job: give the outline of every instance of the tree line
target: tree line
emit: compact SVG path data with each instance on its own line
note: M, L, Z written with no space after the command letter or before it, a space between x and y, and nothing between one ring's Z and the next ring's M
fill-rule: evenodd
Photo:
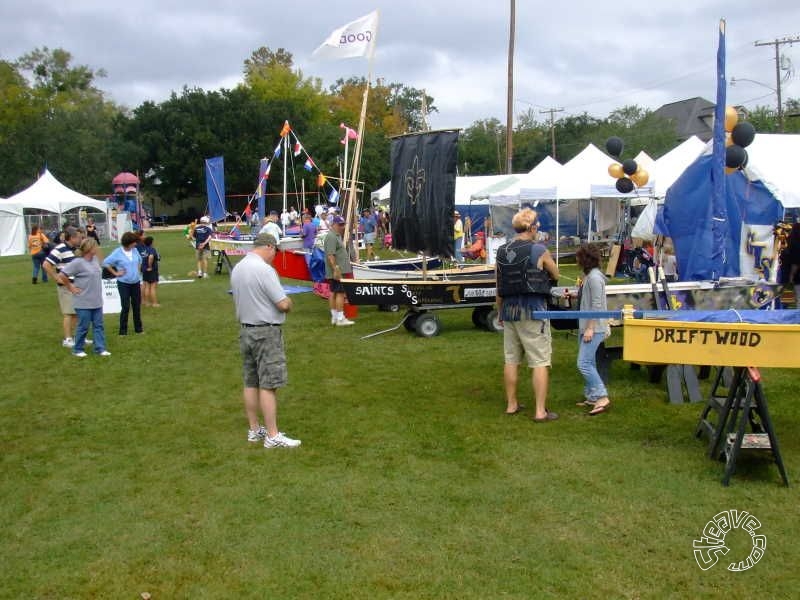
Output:
M307 77L294 66L292 54L284 49L257 48L243 63L243 82L232 89L208 90L185 87L162 102L147 101L132 109L109 100L98 84L106 72L83 65L74 65L69 51L44 47L33 50L14 61L0 61L0 196L8 196L31 184L45 165L65 184L85 194L111 193L111 178L120 170L139 173L145 194L164 204L205 196L204 158L224 155L227 193L250 194L257 184L259 158L270 158L286 118L322 172L338 177L342 151L340 122L357 127L365 82L363 78L340 79L324 90L320 78ZM548 154L565 163L591 141L600 147L611 134L624 138L628 147L658 157L676 145L673 125L637 106L624 106L602 119L585 114L566 116L551 124L538 121L532 110L517 116L514 138L514 171L527 172ZM360 175L367 194L390 179L390 137L424 128L423 106L436 113L434 99L418 88L379 80L371 87ZM475 121L461 133L459 145L459 173L465 176L504 173L506 128L496 118ZM754 112L758 131L776 130L774 111L759 106ZM307 191L316 190L316 180L304 172L300 161L290 178L307 177ZM270 189L280 190L282 171L270 173ZM786 107L795 107L798 101L790 100Z

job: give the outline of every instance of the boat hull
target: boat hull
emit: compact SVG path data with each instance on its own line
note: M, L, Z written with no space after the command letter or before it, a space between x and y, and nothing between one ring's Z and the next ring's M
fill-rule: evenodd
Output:
M396 305L423 308L473 306L491 304L495 301L495 278L470 278L432 281L410 280L406 281L389 279L379 280L342 280L349 303L355 305Z
M306 259L306 252L302 250L288 249L289 250L279 249L272 264L280 276L288 278L306 281L312 280ZM242 256L253 248L253 240L235 240L227 238L212 238L210 245L212 251L223 252L228 256Z
M719 281L676 282L669 285L671 310L712 310L760 308L771 302L780 291L781 285L771 283L737 279ZM608 310L621 310L628 304L639 310L656 310L664 308L664 295L662 286L658 286L659 306L655 305L651 284L609 284L606 288ZM577 288L558 288L553 289L553 297L561 308L571 307L573 301L577 296Z

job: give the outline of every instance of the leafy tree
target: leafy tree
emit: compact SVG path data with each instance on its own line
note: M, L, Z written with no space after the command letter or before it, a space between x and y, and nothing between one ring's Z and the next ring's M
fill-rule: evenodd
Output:
M492 118L475 122L463 132L459 140L459 174L464 175L484 175L504 172L506 143L505 130L497 118Z

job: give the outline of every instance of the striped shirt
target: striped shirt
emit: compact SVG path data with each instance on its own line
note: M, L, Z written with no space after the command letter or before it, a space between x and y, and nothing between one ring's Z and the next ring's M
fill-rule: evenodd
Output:
M48 262L55 266L58 273L62 270L63 266L75 259L74 248L65 242L62 242L53 249L45 259ZM74 281L74 277L70 277L70 281Z

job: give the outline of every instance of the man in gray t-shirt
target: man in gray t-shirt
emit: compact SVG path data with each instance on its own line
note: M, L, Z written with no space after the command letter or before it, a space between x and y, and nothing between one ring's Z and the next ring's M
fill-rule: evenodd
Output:
M231 283L237 318L240 324L240 349L243 361L244 399L245 408L250 428L248 435L248 442L263 442L265 448L296 447L301 444L300 440L289 438L277 429L277 407L276 390L287 383L287 372L282 329L286 313L291 310L292 302L283 289L275 269L271 265L277 250L277 240L269 233L260 233L253 242L254 249L235 266L231 274ZM263 414L264 426L260 423L258 413L259 405Z

